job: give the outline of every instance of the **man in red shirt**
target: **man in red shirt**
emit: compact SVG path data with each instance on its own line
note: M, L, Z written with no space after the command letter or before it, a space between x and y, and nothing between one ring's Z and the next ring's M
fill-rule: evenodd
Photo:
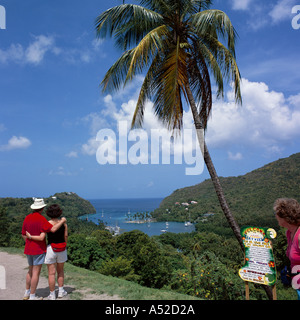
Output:
M45 217L41 214L43 210L46 205L43 199L35 199L33 204L31 205L31 209L33 209L33 212L25 217L23 224L22 231L22 236L25 241L25 246L24 253L27 257L29 266L29 270L26 276L26 289L24 297L25 300L30 299L40 299L35 296L35 292L38 284L40 272L45 258L45 254L47 250L45 241L35 241L31 239L26 237L26 230L32 235L39 235L43 232L47 233L50 232L56 232L67 219L63 218L55 225L50 224Z

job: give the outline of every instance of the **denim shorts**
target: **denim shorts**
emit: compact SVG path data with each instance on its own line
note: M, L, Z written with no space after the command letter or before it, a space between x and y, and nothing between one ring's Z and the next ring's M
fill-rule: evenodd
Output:
M44 263L45 257L45 253L37 255L27 255L27 258L29 266L31 266L40 265Z

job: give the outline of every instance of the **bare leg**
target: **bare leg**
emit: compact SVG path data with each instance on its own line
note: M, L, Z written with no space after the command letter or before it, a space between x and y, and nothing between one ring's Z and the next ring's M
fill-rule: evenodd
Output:
M57 277L58 285L59 287L63 287L64 283L64 263L57 263L57 275L58 273Z
M39 281L40 272L41 272L42 265L35 265L35 266L30 266L30 268L32 267L31 280L30 286L31 294L35 294L36 289ZM26 289L27 287L27 277L26 278ZM28 277L29 271L27 275Z
M55 264L49 264L47 265L48 269L48 279L50 292L53 292L55 289L55 277L56 269Z
M32 272L33 266L29 266L29 268L28 272L26 276L26 290L29 290L31 286Z

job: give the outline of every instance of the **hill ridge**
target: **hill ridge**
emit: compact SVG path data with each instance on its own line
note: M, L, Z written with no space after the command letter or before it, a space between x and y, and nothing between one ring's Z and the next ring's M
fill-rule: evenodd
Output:
M96 209L94 207L89 201L82 198L73 192L60 192L48 197L44 197L44 200L48 207L52 204L59 204L63 211L63 216L68 217L77 217L81 215L87 214L96 213ZM33 197L19 198L7 197L5 198L0 198L0 207L5 207L7 214L11 217L25 216L31 212L30 206L33 202Z
M258 218L264 223L274 218L272 215L272 207L275 200L280 197L291 197L300 200L299 188L300 184L300 153L296 153L286 158L282 158L267 164L243 175L224 177L219 177L228 203L239 224L246 224L254 221ZM159 221L165 220L172 221L185 221L189 219L194 222L198 222L203 220L203 215L210 213L223 216L212 182L209 178L200 183L192 186L175 190L172 194L163 199L159 208L154 211L154 216ZM191 204L191 200L198 203ZM186 203L190 204L187 207Z

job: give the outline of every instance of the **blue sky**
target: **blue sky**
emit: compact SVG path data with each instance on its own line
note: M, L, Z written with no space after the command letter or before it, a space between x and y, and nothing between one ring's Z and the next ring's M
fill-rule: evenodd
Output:
M6 28L0 31L0 197L26 197L37 196L46 197L60 191L73 191L86 198L118 198L165 197L176 189L196 184L209 177L205 168L200 175L186 175L187 164L131 164L112 164L100 165L97 161L96 154L99 144L95 139L99 130L110 129L117 133L118 121L130 121L143 75L138 76L127 88L115 94L102 93L99 85L105 73L121 53L109 39L99 41L95 39L94 22L97 15L112 6L121 4L122 0L89 0L85 2L74 0L51 1L47 0L0 0L6 11ZM223 10L228 14L239 35L236 48L237 60L243 80L242 85L243 104L240 108L234 104L230 87L226 91L225 99L215 101L206 136L207 143L219 176L237 176L248 172L280 158L299 152L300 124L300 58L300 29L292 29L292 18L299 20L291 11L298 1L290 0L215 0L213 7ZM152 128L161 128L151 111L151 101L145 117L145 132L149 133ZM184 119L187 129L192 123L190 112L186 110ZM128 149L135 144L129 142Z

